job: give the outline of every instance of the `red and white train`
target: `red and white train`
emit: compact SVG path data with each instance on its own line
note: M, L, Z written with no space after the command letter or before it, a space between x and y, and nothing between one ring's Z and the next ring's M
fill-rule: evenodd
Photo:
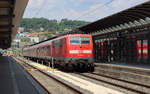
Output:
M49 40L41 43L37 44L34 45L23 49L23 56L29 58L33 59L37 59L51 62L51 60L53 60L56 67L59 67L67 69L72 71L77 70L83 70L90 71L94 71L93 56L93 47L92 36L87 34L68 34L70 35L66 35Z

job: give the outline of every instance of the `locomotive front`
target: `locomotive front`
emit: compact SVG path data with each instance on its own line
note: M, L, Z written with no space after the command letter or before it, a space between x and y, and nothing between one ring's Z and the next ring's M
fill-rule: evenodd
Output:
M84 62L93 62L93 49L92 36L90 35L81 34L83 35L78 34L80 35L72 35L69 37L69 41L68 46L69 44L68 49L68 53L69 57L73 60L71 61Z
M68 62L72 63L75 66L77 66L77 68L81 68L86 67L84 68L90 67L90 68L94 67L93 61L94 63L93 56L93 47L92 36L87 34L72 34L74 35L70 35L68 38L68 54L67 52L68 56L67 54L68 60Z

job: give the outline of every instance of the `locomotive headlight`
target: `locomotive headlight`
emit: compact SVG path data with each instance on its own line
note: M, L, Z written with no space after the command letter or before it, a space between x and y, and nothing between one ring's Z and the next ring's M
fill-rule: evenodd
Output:
M83 53L92 53L92 51L90 50L83 50Z
M79 53L79 50L70 50L69 53L71 54L75 54Z

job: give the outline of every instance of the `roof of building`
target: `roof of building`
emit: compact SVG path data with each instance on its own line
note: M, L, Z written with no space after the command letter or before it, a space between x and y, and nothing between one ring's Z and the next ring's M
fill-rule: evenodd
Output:
M139 24L139 25L141 24L145 24L149 23L150 19L149 16L150 18L150 1L143 3L139 5L133 7L122 11L118 13L108 16L99 20L84 26L78 28L74 31L72 32L80 32L89 33L97 31L109 30L113 31L113 29L116 30L118 28L123 28L135 26ZM71 31L70 33L72 33Z
M22 16L24 12L26 6L28 2L28 0L0 0L0 48L4 48L3 49L7 48L11 46L11 40L14 39L17 32L18 27L22 18Z

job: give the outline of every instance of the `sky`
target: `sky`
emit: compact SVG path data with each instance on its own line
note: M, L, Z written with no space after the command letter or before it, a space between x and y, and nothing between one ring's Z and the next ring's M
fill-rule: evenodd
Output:
M147 1L150 1L148 0L29 0L29 2L24 14L24 18L31 18L35 17L37 18L44 17L44 18L60 20L66 18L72 20L78 20L91 21L95 21L103 18L118 12L123 10L129 8Z

